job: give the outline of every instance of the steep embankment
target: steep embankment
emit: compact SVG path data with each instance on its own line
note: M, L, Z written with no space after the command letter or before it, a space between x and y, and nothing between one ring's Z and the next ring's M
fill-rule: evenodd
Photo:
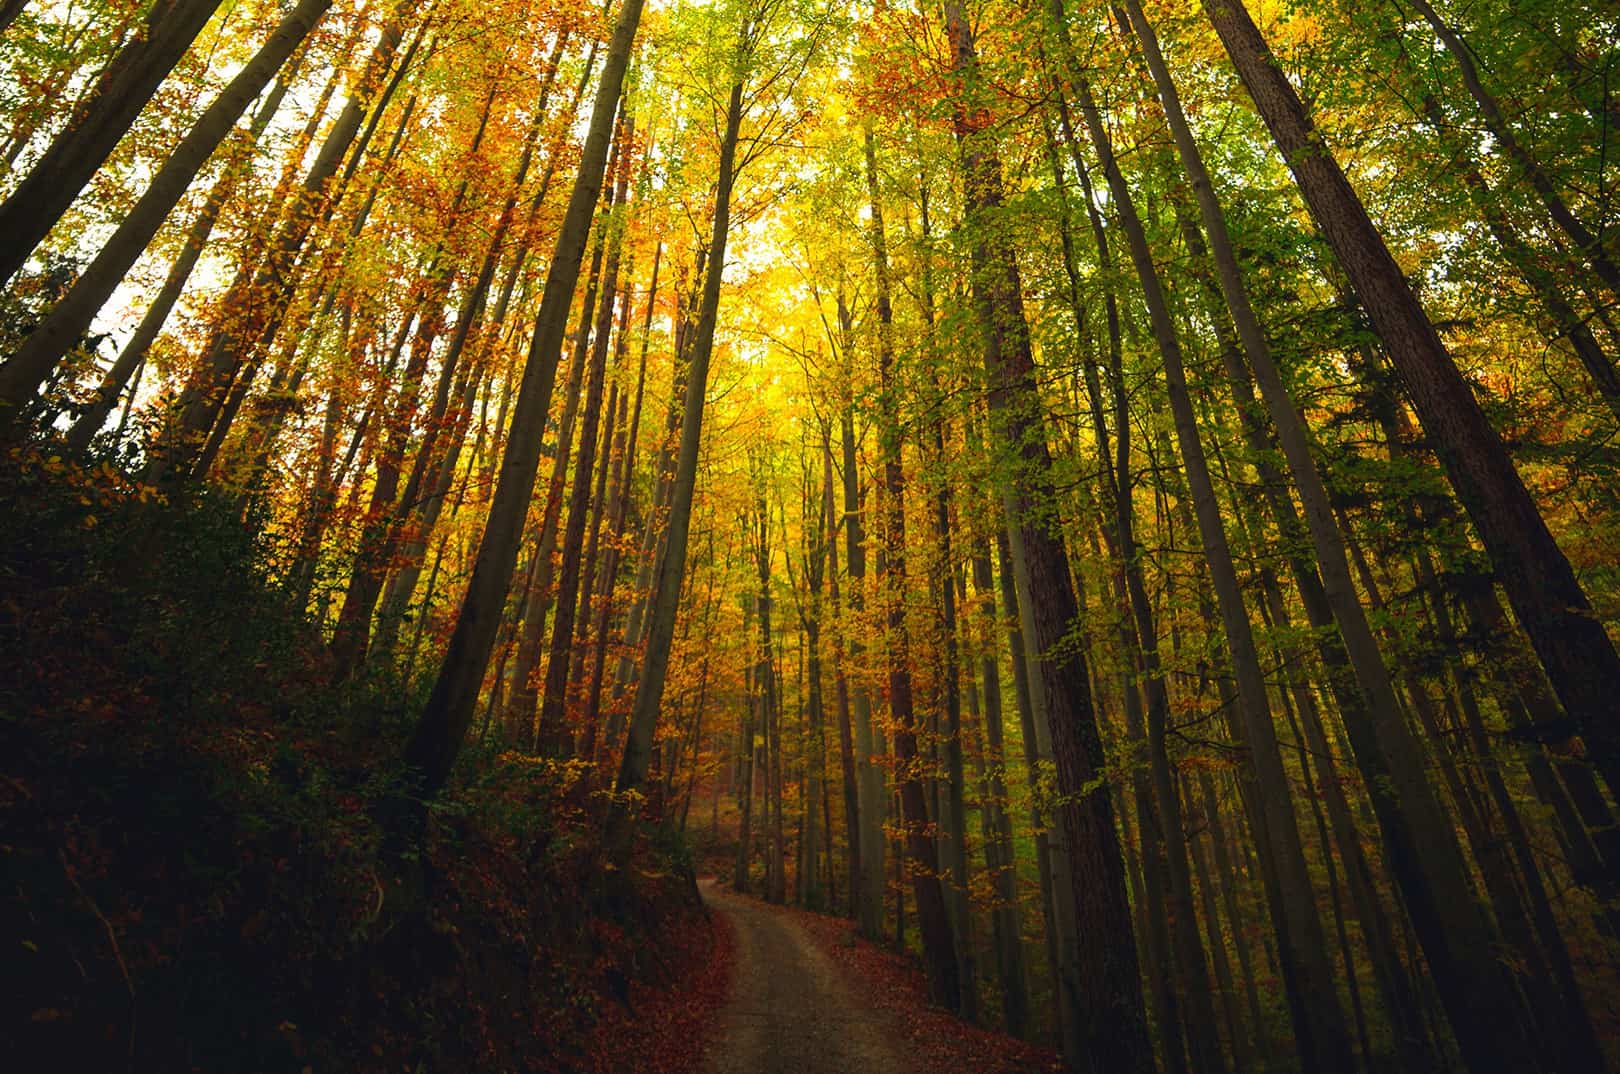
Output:
M597 859L598 805L576 770L473 746L451 793L435 803L423 845L387 854L378 818L398 796L394 759L418 702L410 685L382 679L344 686L330 683L322 644L270 572L260 539L228 501L166 505L107 465L86 469L39 457L0 459L0 648L8 665L0 680L0 1031L12 1069L27 1071L504 1072L694 1070L727 980L730 936L701 910L678 844L642 845L622 873L602 869Z

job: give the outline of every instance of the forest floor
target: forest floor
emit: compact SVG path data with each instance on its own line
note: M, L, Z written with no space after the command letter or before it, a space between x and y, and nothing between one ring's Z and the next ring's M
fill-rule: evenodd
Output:
M765 902L736 892L710 877L699 884L705 901L735 932L735 966L730 997L720 1013L708 1050L710 1074L919 1074L943 1071L972 1071L981 1074L1028 1074L1065 1071L1062 1061L1051 1051L963 1021L928 1003L923 976L913 960L856 938L848 920Z

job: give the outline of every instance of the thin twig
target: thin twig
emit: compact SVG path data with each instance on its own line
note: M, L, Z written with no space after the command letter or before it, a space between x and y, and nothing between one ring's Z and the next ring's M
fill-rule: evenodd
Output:
M59 847L58 858L70 885L102 925L105 931L131 1000L130 1027L128 1046L129 1059L133 1060L135 1041L135 1013L136 991L112 924L76 879L63 851Z

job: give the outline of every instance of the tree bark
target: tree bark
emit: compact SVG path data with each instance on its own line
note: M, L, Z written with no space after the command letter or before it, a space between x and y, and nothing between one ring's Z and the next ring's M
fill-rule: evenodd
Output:
M446 781L469 725L501 618L537 473L542 432L547 417L559 350L601 188L614 116L643 7L643 0L625 0L616 22L598 89L574 187L558 236L514 412L498 484L468 586L445 657L428 702L405 751L406 764L417 772L415 789L426 798L436 794Z
M1283 765L1251 627L1213 489L1185 375L1179 341L1147 239L1088 81L1078 74L1065 36L1061 43L1071 83L1075 88L1148 309L1153 334L1161 359L1178 442L1238 686L1245 735L1266 818L1266 846L1277 872L1279 903L1277 915L1279 951L1300 1055L1312 1069L1347 1072L1352 1064L1350 1040L1325 954L1325 941L1304 856L1287 775Z
M972 265L973 292L984 348L993 431L1014 473L1001 478L1009 526L1015 530L1014 560L1024 566L1018 592L1033 655L1032 679L1038 679L1064 803L1060 811L1074 905L1080 991L1087 996L1076 1038L1091 1069L1125 1072L1153 1070L1153 1050L1148 1038L1122 858L1107 783L1097 778L1105 762L1083 657L1068 636L1078 616L1066 549L1046 518L1056 500L1017 263L988 220L1003 204L1000 159L985 130L987 115L959 98L954 118L961 153L970 221L979 220ZM955 72L971 88L978 75L972 36L961 7L953 1L945 10Z
M181 59L220 4L220 0L155 0L146 16L144 29L123 47L103 71L87 97L78 104L59 135L0 206L0 286L11 280L108 158L167 75ZM9 402L13 393L7 390L0 402Z
M886 249L881 204L876 195L876 168L872 133L868 127L865 138L871 218L869 231L877 289L880 436L885 486L884 592L886 605L888 690L905 842L931 1001L954 1011L961 1008L961 975L939 869L937 844L929 833L930 821L917 746L908 631L905 612L906 550L904 506L905 481L901 455L900 417L893 372L892 321Z
M1104 523L1105 543L1117 566L1113 573L1126 680L1121 685L1128 731L1147 748L1148 768L1132 765L1145 884L1149 899L1149 941L1164 949L1170 943L1158 933L1173 932L1175 956L1164 961L1173 966L1186 1005L1185 1020L1192 1064L1199 1072L1225 1070L1225 1060L1220 1050L1206 957L1198 930L1185 831L1167 750L1170 703L1158 650L1158 628L1142 571L1143 554L1135 539L1127 398L1121 372L1121 346L1117 305L1112 289L1107 283L1109 377L1118 421L1111 439L1095 360L1086 359L1084 378L1102 477L1103 508L1111 514L1112 530ZM1070 302L1082 347L1087 346L1088 329L1068 223L1064 173L1049 131L1048 145L1056 184L1063 203L1060 225ZM1170 1069L1185 1069L1176 1006L1166 1000L1160 1022ZM1106 272L1112 269L1112 257L1099 213L1090 214L1099 260ZM1155 921L1151 915L1165 916L1164 888L1168 888L1168 921ZM1171 975L1154 977L1168 986ZM1147 702L1144 722L1142 693ZM1135 684L1141 675L1142 694Z
M708 369L712 355L729 227L739 137L744 109L744 86L740 76L730 90L719 157L714 215L701 305L687 373L686 396L672 490L665 549L655 571L646 636L646 652L629 718L628 734L608 821L608 851L621 866L627 859L636 812L627 804L627 795L645 782L666 677L683 574L700 447Z
M1458 31L1445 20L1428 0L1410 0L1413 6L1429 25L1457 66L1465 87L1477 106L1481 117L1500 149L1519 170L1525 182L1535 191L1553 225L1564 232L1614 296L1620 300L1620 272L1603 234L1595 234L1577 217L1544 168L1517 137L1495 97L1484 84L1471 50Z
M861 855L856 918L862 935L875 942L882 938L886 881L884 858L887 848L884 826L888 805L883 768L874 760L880 750L872 723L871 696L863 677L853 683L853 730L861 825ZM846 560L849 583L848 602L855 632L847 641L848 664L859 669L865 647L859 639L865 625L860 622L865 612L866 556L860 497L852 400L846 396L840 415L840 427ZM849 315L840 294L840 327L848 324ZM845 339L852 334L845 328Z
M1269 411L1302 503L1325 598L1339 629L1360 696L1343 714L1375 807L1396 881L1404 894L1457 1036L1483 1035L1476 1055L1499 1049L1498 1036L1526 1031L1526 1016L1491 951L1499 941L1487 917L1467 893L1467 869L1448 822L1433 795L1399 706L1382 656L1353 587L1344 545L1300 415L1290 399L1246 290L1218 200L1151 27L1137 0L1122 0L1164 104L1165 113L1199 207L1223 297ZM1293 507L1278 499L1279 510L1291 516ZM1239 390L1239 408L1247 404Z
M193 371L151 453L144 475L149 484L174 483L189 477L237 377L260 348L267 345L297 290L299 257L311 232L330 212L343 183L335 182L341 162L359 134L361 125L403 37L401 21L396 17L383 29L381 41L370 54L344 108L326 136L301 185L289 203L263 262L249 277L240 275L221 303L228 316L241 316L241 323L217 330Z
M1362 205L1240 0L1204 0L1205 10L1287 162L1323 234L1333 248L1409 392L1420 419L1456 493L1472 519L1511 604L1567 712L1585 736L1594 759L1611 786L1620 786L1620 726L1611 701L1620 694L1620 657L1497 436ZM1517 1018L1491 1018L1486 1024L1501 1026L1502 1048L1469 1047L1468 1057L1479 1064L1525 1062L1524 1070L1535 1068L1527 1041L1511 1039Z
M207 160L230 133L241 115L308 35L331 4L331 0L301 0L274 28L269 38L197 120L156 173L148 187L73 286L0 370L0 423L21 412L53 368L90 327L91 322L168 217ZM5 208L0 208L0 232L5 228ZM0 239L0 247L12 252L9 242ZM110 402L100 411L104 420ZM12 197L24 196L23 186ZM197 5L211 9L215 3Z
M585 530L588 519L593 467L596 459L607 360L622 251L622 228L616 227L610 214L604 225L611 233L594 334L576 464L554 606L552 640L539 719L541 741L555 743L554 752L562 752L573 739L567 734L565 715L568 675L573 643ZM622 206L628 178L628 150L620 148L619 171L610 206ZM622 146L633 136L633 124L626 119L621 128Z
M246 137L231 152L205 198L201 210L189 226L161 287L151 302L136 329L121 350L65 439L68 447L74 454L82 454L101 430L128 383L127 400L133 403L148 349L156 339L185 288L223 208L247 170L249 156L283 101L305 53L301 47L283 64L276 82L255 112Z

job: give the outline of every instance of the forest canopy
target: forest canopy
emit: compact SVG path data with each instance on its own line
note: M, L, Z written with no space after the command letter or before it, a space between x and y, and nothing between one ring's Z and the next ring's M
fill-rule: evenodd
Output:
M1620 654L1620 12L1589 0L946 0L930 5L799 0L2 0L0 16L0 479L6 497L3 635L20 668L0 702L15 757L5 811L44 840L7 870L96 910L134 998L120 937L141 928L132 903L107 917L78 877L119 885L118 870L66 838L78 799L35 796L110 722L247 782L217 800L319 837L334 889L360 890L343 944L376 943L482 837L528 869L530 907L594 876L602 915L631 912L603 875L708 869L738 890L850 918L861 936L917 954L932 1003L1097 1072L1445 1070L1594 1073L1620 1063ZM137 772L143 752L97 746L97 772ZM488 1042L467 1045L482 1070L515 1063Z

